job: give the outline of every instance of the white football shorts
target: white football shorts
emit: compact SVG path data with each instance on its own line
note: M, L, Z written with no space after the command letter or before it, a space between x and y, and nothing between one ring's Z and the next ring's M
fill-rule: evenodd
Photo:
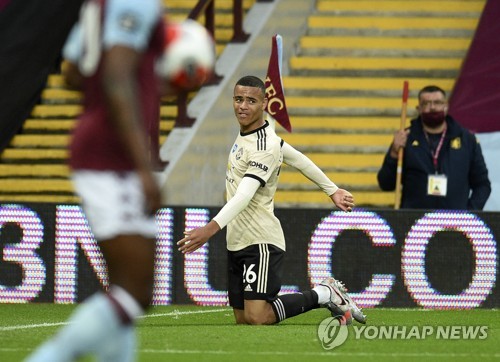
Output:
M110 239L120 235L138 234L148 238L155 238L157 234L157 229L154 216L146 213L145 200L140 180L136 172L122 172L83 170L73 171L72 177L76 192L82 198L82 206L96 240L101 241Z

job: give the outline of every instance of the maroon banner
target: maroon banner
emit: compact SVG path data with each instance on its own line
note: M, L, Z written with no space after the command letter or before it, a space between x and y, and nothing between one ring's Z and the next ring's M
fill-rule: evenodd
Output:
M272 50L269 62L267 74L265 81L266 89L266 94L268 99L268 103L266 109L267 113L273 117L277 122L289 132L293 131L292 129L287 110L281 78L280 65L282 52L281 39L281 35L275 35L272 39Z
M464 126L474 132L479 133L500 131L500 40L500 0L488 0L484 8L474 37L451 96L450 103L450 113Z
M3 8L9 3L10 3L10 0L0 0L0 10L1 12Z

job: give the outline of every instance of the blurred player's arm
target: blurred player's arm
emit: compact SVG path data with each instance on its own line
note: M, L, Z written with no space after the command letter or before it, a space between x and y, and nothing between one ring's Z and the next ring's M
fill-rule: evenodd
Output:
M160 206L160 191L152 172L146 140L146 136L142 124L140 110L138 88L136 76L142 53L130 47L120 45L116 45L104 51L102 67L102 84L111 119L119 134L125 147L134 163L137 172L141 180L147 203L148 210L153 214Z
M63 77L66 87L72 89L77 90L81 90L83 85L83 77L81 73L78 68L78 65L68 61L64 61L62 65L62 73Z
M197 229L189 230L184 233L185 237L178 242L179 250L184 253L189 253L196 250L208 241L208 239L222 229L242 211L246 208L258 189L261 185L261 181L251 177L244 177L238 186L238 187L234 196L230 199L213 219L206 225Z
M282 147L283 155L283 162L288 165L293 167L300 171L303 175L313 182L330 197L333 203L339 208L344 211L351 211L354 206L354 199L351 193L346 190L340 188L331 181L321 169L306 156L285 142L284 142Z
M81 90L82 88L84 78L81 72L80 72L78 63L82 54L81 29L79 23L76 23L69 34L63 49L62 75L66 86L72 89Z

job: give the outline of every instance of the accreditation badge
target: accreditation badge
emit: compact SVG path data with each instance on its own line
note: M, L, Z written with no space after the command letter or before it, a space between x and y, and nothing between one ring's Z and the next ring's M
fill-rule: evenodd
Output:
M446 175L438 174L428 175L428 182L427 191L428 195L445 197L447 193L447 179Z

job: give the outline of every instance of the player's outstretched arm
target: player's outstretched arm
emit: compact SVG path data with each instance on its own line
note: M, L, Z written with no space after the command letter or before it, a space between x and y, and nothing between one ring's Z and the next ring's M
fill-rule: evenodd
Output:
M354 206L354 199L352 194L344 189L340 189L327 177L325 173L306 156L285 142L282 147L284 164L285 163L297 169L305 176L313 182L330 197L333 203L339 208L344 211L351 211Z
M326 175L323 171L306 156L284 141L282 148L283 156L283 162L288 165L293 167L300 171L303 175L313 182L329 196L335 193L338 188Z
M178 250L184 253L190 253L196 250L205 244L209 238L223 228L243 210L245 209L260 186L260 182L253 178L245 176L238 186L235 195L230 199L213 219L206 225L200 228L189 230L184 232L185 237L177 242Z

